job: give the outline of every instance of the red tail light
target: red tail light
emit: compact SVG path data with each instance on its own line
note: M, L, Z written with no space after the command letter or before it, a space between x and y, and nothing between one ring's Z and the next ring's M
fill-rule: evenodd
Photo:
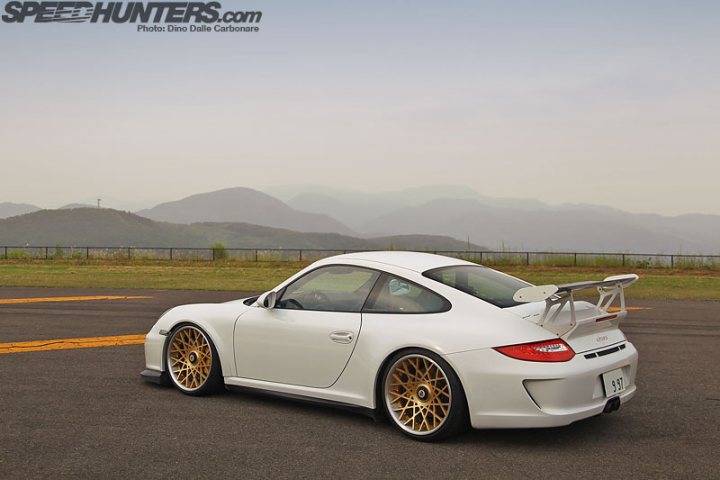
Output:
M500 347L496 347L495 350L509 357L521 360L540 362L563 362L571 360L575 354L571 347L561 339L547 341Z

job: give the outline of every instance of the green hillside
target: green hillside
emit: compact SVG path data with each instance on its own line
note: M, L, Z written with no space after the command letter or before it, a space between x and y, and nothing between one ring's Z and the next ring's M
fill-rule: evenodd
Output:
M109 209L85 208L44 210L0 220L0 246L51 246L140 247L188 247L205 248L219 241L229 248L335 249L409 249L432 250L460 250L468 248L466 243L448 237L423 235L408 235L367 239L332 233L307 233L243 223L221 223L207 222L182 225L155 221L127 212ZM474 249L480 249L475 245L470 245Z

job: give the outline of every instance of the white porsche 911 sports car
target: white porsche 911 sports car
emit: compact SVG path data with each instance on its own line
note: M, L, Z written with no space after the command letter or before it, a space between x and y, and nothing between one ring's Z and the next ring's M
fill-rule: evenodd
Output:
M400 431L419 440L437 440L466 428L518 428L559 426L614 410L634 396L638 353L617 326L626 314L624 289L639 278L635 275L619 275L598 281L559 285L535 286L489 268L454 258L414 252L370 252L341 255L320 260L260 296L223 303L178 306L164 313L147 335L145 345L146 369L142 374L147 380L171 384L190 396L208 394L226 386L251 388L264 392L360 409L375 416L385 414ZM600 296L597 304L574 300L574 291L596 288ZM618 299L619 307L609 308Z

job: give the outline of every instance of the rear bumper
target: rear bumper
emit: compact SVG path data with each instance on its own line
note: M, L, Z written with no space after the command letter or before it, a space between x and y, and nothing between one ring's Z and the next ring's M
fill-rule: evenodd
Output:
M631 343L626 342L624 349L608 355L589 359L582 355L578 355L568 362L550 363L531 362L512 359L491 349L464 352L448 355L447 359L459 375L465 390L472 426L476 428L525 428L562 426L602 413L609 399L604 392L601 375L621 367L627 382L626 390L617 396L622 405L636 394L635 380L638 356L637 351Z

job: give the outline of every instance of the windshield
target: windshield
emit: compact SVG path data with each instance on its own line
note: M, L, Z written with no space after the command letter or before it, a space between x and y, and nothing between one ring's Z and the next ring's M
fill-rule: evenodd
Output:
M506 275L486 267L473 265L443 267L426 271L422 274L426 277L457 289L501 308L506 308L521 304L513 300L514 293L521 288L527 287L531 285L518 279Z

